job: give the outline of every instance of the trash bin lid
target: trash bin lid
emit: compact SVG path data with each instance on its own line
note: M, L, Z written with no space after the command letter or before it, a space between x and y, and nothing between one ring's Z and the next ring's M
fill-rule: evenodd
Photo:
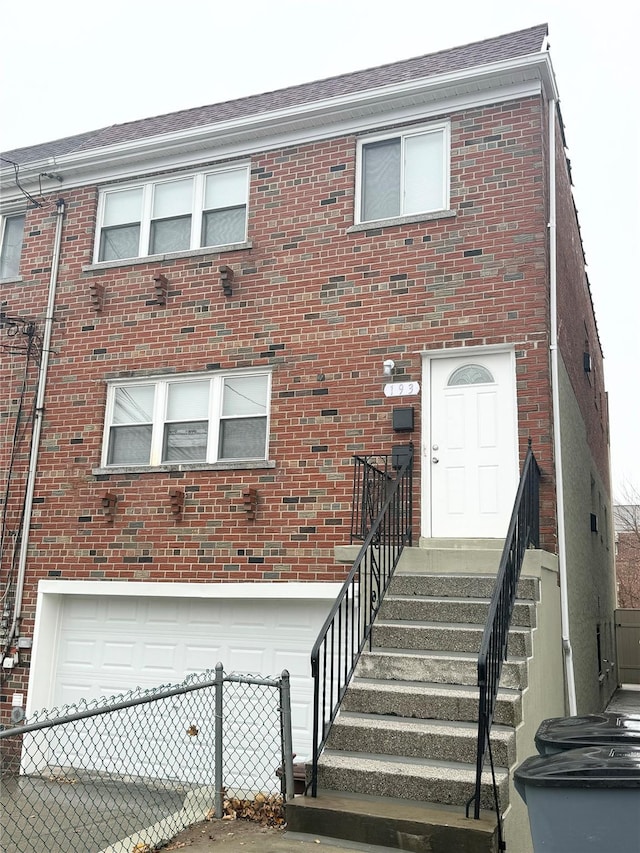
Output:
M588 788L640 788L640 747L616 746L612 747L600 746L589 746L560 752L545 756L541 755L528 757L515 771L514 776L517 784L524 786Z
M640 745L640 715L628 715L609 712L605 713L561 718L550 718L541 723L535 736L536 745L542 744L557 745L565 748L595 745Z

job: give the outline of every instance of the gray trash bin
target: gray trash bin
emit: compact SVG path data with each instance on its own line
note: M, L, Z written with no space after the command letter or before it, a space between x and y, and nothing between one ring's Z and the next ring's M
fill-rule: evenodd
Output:
M610 712L599 714L560 718L550 718L541 723L535 736L535 745L540 755L547 755L570 749L579 748L593 745L617 747L640 747L640 715L628 715Z
M640 849L640 747L613 747L591 746L584 748L567 750L550 755L531 756L516 769L514 776L515 787L527 805L534 853L638 853Z

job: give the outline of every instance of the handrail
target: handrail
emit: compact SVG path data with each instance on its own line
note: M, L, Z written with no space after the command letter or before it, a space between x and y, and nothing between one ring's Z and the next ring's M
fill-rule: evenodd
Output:
M381 509L382 505L388 494L388 487L393 482L392 471L393 457L388 455L377 455L373 456L354 456L353 479L352 511L350 543L357 541L363 542L366 538Z
M366 536L347 578L321 630L311 653L311 669L314 682L314 702L311 789L312 797L317 795L318 760L360 656L367 642L371 642L372 626L405 545L411 543L413 449L395 461L399 469L395 479L390 479L386 497Z
M470 805L474 801L474 819L480 818L480 795L482 771L488 749L493 771L490 741L490 736L503 662L506 661L509 629L517 592L517 587L527 546L539 547L539 481L540 473L530 442L523 466L517 493L485 627L478 660L478 676L479 698L475 793L467 804L467 817ZM501 818L494 776L494 796L500 836L501 834Z

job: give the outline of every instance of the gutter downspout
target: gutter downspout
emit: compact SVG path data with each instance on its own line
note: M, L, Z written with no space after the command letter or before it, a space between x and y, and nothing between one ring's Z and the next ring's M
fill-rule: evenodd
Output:
M21 616L31 518L40 445L40 439L44 414L44 405L47 375L49 363L57 283L61 251L62 229L65 211L65 203L63 199L59 199L56 204L57 208L57 216L50 278L42 347L42 356L39 370L32 439L24 508L19 557L13 620L8 636L7 649L19 632L19 623Z
M564 491L562 467L561 434L561 419L559 389L558 350L557 282L556 250L557 246L556 225L556 170L555 166L556 124L556 99L550 99L548 103L549 115L549 210L550 298L550 344L554 446L555 463L559 574L561 605L561 627L566 689L570 716L577 715L577 707L572 647L570 637L564 506Z

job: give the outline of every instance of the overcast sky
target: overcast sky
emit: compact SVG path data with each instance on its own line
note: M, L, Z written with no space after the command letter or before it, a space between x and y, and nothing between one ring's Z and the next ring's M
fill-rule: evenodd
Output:
M26 146L114 124L253 94L440 50L546 22L559 90L588 270L604 354L610 404L614 495L622 498L626 483L640 491L640 287L637 258L640 245L639 88L637 30L632 0L613 0L596 6L580 0L523 3L469 0L435 3L428 0L248 0L233 3L220 0L114 0L102 5L79 0L25 0L3 5L0 56L0 150Z

